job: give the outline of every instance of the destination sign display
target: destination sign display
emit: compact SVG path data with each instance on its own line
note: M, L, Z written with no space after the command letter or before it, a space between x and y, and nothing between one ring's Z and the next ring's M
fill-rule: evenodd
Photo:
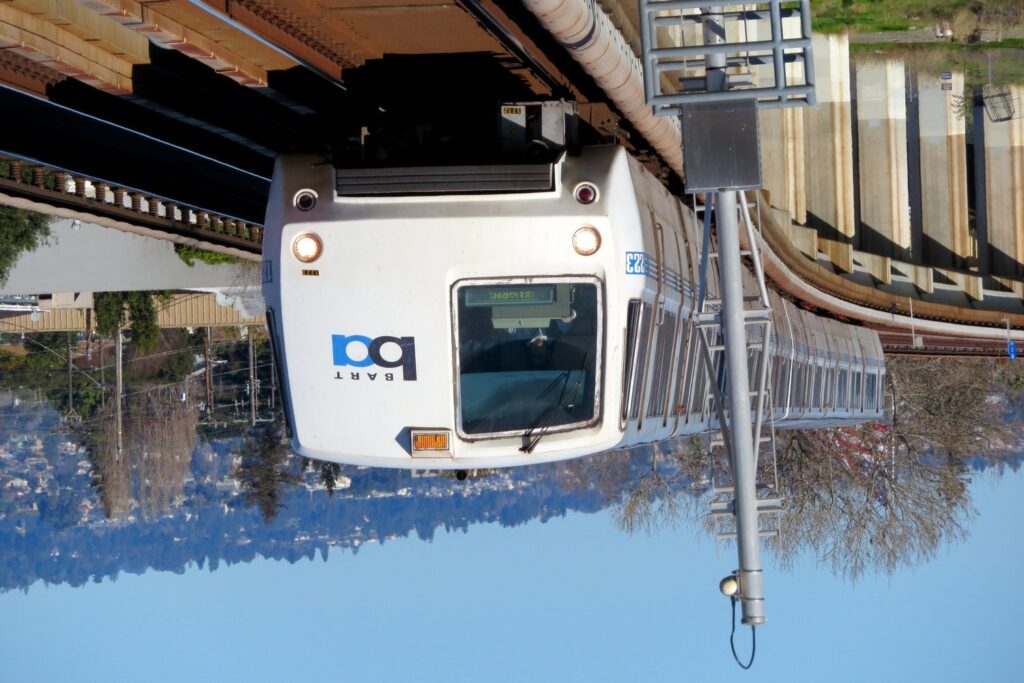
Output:
M528 304L534 305L555 303L555 285L514 286L474 287L466 290L466 307L517 305Z

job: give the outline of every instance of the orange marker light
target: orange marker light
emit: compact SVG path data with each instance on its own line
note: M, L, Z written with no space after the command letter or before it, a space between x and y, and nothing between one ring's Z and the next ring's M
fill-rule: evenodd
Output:
M433 431L429 432L426 431L422 432L412 432L412 451L449 451L449 433L446 431Z

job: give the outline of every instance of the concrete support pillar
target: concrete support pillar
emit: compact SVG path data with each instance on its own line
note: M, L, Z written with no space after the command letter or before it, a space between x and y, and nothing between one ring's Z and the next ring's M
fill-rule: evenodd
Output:
M922 222L924 235L925 262L937 267L963 268L975 252L970 230L967 196L966 126L962 105L964 79L962 73L956 71L948 81L936 75L921 74L918 79L918 95L920 115L920 153ZM943 85L948 85L951 90L943 90Z
M982 121L975 121L975 125L984 124L985 197L990 255L990 262L995 275L1024 277L1024 194L1021 190L1024 185L1024 118L1018 118L996 124L986 118ZM1010 97L1019 102L1024 100L1024 86L1010 86Z
M806 179L805 191L810 227L828 227L835 231L835 237L852 237L855 233L853 167L853 144L850 65L849 60L848 37L844 35L816 35L813 40L815 59L815 77L818 105L805 110L805 127L810 153L804 154Z
M907 155L906 84L904 62L888 60L883 62L864 63L857 67L857 111L860 194L860 243L865 251L901 259L911 247L909 193Z

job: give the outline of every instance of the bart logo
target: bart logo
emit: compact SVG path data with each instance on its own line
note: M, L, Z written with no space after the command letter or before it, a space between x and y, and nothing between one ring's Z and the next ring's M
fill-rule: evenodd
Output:
M332 335L333 362L335 366L347 366L363 368L375 365L384 368L402 368L404 381L413 381L417 380L414 337L403 337L383 336L372 338L362 335ZM365 348L362 352L354 350L361 346ZM357 358L353 359L350 355L350 349ZM390 361L385 355L395 358Z

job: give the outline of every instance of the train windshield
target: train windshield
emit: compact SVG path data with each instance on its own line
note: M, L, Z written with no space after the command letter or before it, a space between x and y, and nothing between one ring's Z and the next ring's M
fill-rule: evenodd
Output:
M599 285L581 281L534 281L520 283L470 284L457 287L455 301L457 318L460 432L465 435L502 435L573 428L596 420L596 388L598 384L601 310Z

